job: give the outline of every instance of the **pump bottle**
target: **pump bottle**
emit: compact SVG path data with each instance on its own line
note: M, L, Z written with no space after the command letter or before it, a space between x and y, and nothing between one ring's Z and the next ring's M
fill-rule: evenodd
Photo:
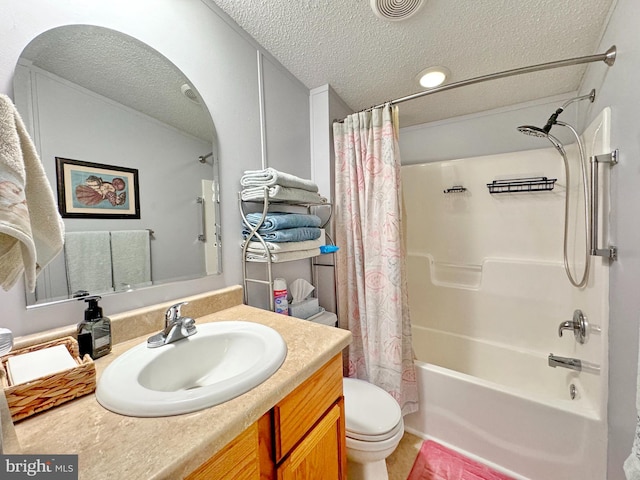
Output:
M89 296L81 299L89 304L84 313L84 321L80 322L77 329L79 352L81 359L85 354L89 354L91 358L96 359L110 353L112 347L111 324L111 320L103 315L102 308L98 305L98 301L102 298L99 296Z

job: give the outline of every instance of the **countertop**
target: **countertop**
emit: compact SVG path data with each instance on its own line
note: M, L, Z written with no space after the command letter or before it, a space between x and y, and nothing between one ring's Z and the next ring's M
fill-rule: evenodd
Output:
M79 454L79 478L88 480L137 479L177 479L185 477L263 415L351 342L351 334L347 331L281 315L244 305L238 305L197 318L197 324L223 320L245 320L260 323L274 328L283 336L288 348L287 356L281 368L267 380L252 390L227 402L198 412L168 417L150 418L127 417L110 412L98 404L93 393L16 423L16 430L23 454ZM108 364L128 349L147 340L146 334L113 346L112 353L95 361L98 379Z

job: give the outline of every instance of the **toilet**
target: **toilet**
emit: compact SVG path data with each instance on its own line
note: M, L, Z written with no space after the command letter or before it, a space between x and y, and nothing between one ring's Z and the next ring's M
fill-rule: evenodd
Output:
M392 396L381 388L363 380L348 378L343 378L343 387L345 402L346 439L348 466L348 480L388 480L388 474L385 460L397 447L404 433L404 426L400 406Z

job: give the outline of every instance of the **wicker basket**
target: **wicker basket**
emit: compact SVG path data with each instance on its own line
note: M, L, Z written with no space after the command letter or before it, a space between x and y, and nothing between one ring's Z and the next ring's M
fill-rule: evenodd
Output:
M83 359L80 359L77 341L71 337L65 337L56 340L16 350L0 358L1 363L0 376L13 421L17 421L92 392L96 389L96 375L95 364L89 355L85 355ZM7 367L7 361L10 357L58 345L65 345L78 366L39 378L27 383L12 385L9 379Z

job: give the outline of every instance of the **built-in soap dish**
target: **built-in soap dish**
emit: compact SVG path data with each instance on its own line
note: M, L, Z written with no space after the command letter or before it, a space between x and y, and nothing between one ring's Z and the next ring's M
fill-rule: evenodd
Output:
M65 337L59 339L15 350L0 357L0 379L12 417L13 421L17 421L82 396L93 392L96 387L96 374L95 365L89 354L80 359L77 341L71 337ZM13 384L7 365L9 358L64 344L76 365L70 368L54 373L20 384Z

